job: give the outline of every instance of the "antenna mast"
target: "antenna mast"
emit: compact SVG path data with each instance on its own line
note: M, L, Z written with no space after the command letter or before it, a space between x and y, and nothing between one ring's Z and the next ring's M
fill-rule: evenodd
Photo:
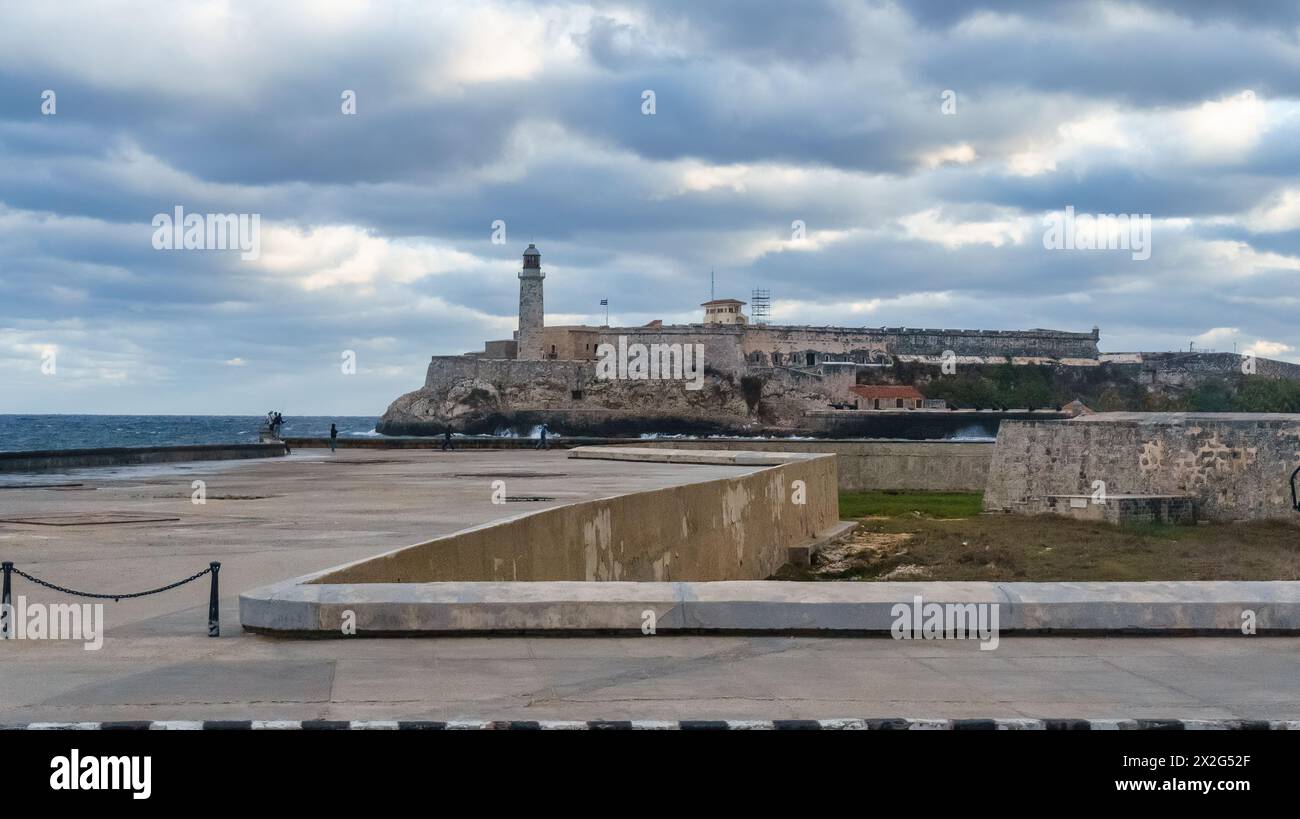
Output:
M764 325L769 324L770 314L771 293L769 289L753 289L751 295L751 300L750 304L751 312L751 319L755 324Z

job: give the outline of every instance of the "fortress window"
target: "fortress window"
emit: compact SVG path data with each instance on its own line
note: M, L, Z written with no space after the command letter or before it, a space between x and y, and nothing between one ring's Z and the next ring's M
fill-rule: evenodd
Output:
M571 390L571 398L574 400L583 400L583 390Z
M816 363L816 353L806 353L806 362L807 366L814 366Z
M774 365L781 365L781 353L777 352L772 352L772 360Z

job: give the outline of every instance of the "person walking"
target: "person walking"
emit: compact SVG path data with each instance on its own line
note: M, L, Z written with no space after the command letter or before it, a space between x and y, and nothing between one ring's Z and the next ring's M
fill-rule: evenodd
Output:
M448 424L445 428L443 439L442 451L454 450L454 446L452 442L452 428Z
M537 449L548 449L547 439L548 429L548 425L544 424L540 428L540 434L538 442L536 446Z
M333 454L335 451L338 434L337 428L335 423L331 423L330 436L330 449Z

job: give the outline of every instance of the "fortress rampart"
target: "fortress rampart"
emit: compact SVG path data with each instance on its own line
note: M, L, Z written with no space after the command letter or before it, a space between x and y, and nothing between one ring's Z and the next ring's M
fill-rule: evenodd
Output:
M1017 330L1005 331L905 328L867 328L764 325L720 325L692 324L631 327L547 327L543 335L544 358L559 360L595 360L600 344L616 345L621 337L634 344L702 344L707 365L713 370L741 375L752 366L781 366L812 367L828 362L881 363L893 355L941 356L946 350L963 357L1032 357L1097 360L1099 332L1081 333L1050 330Z

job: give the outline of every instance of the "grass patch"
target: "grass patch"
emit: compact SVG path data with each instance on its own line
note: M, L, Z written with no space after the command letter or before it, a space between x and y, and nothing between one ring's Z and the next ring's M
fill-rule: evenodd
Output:
M897 517L904 516L934 518L963 518L978 515L982 507L982 493L909 492L901 491L877 491L873 492L840 492L839 497L840 518L846 520L875 516Z
M785 567L775 576L781 580L827 580L1074 581L1237 580L1300 580L1300 526L1286 521L1259 521L1188 526L1162 525L1122 526L1051 516L981 515L981 495L961 493L874 492L840 494L842 519L867 518L849 538L827 547L808 568Z

